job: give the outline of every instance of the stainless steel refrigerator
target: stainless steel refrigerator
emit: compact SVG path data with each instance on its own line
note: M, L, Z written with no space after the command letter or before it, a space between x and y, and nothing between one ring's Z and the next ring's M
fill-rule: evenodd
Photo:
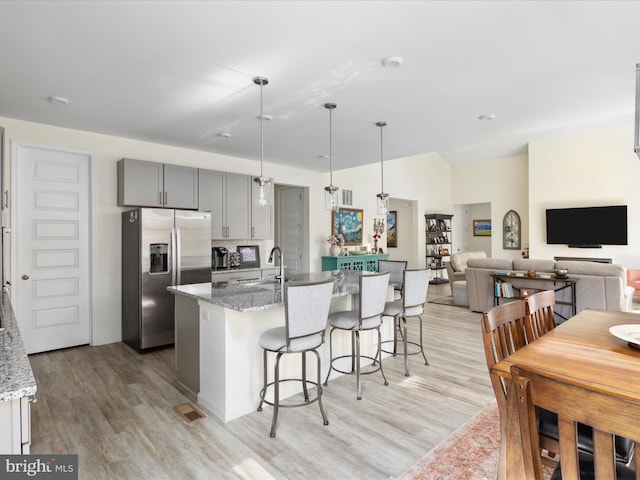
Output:
M174 343L174 295L167 291L167 286L211 282L211 212L205 212L151 208L136 208L122 213L122 340L138 352Z

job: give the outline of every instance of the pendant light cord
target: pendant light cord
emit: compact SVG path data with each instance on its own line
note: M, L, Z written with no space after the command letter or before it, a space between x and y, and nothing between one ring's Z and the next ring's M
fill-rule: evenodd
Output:
M268 80L266 77L262 77L258 76L258 77L253 78L253 82L260 87L260 144L261 149L260 154L261 160L261 164L260 183L264 182L263 170L264 154L264 143L263 126L264 122L263 105L263 86L268 84Z
M332 157L333 159L332 150L332 111L335 106L329 106L330 117L329 128L330 126L329 132L330 146L329 152L330 168L330 186L333 187L332 174Z
M388 124L384 121L375 123L380 129L380 151L381 185L381 198L385 196L384 189L384 182L383 159L383 128Z

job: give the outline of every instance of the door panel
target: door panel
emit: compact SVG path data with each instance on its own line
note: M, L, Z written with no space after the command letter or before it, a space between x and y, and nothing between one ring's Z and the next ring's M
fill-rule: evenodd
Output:
M144 349L174 343L174 295L168 293L167 287L170 286L173 272L172 265L171 233L174 226L174 211L169 209L140 209L140 218L142 291L141 295L140 348ZM151 268L152 259L151 252L155 246L165 246L168 253L168 262L156 271Z
M187 282L185 278L185 272L200 269L209 269L209 277L206 281L211 281L210 277L211 263L211 241L210 237L211 227L210 228L211 215L209 212L189 211L176 211L175 218L175 226L180 232L181 254L181 266L182 270L181 275L182 279L180 284L192 283L196 282Z
M243 175L227 173L226 180L226 220L228 231L228 239L247 239L251 238L250 232L251 222L251 177L247 175Z
M302 197L304 191L300 188L294 188L280 188L279 193L280 217L280 232L279 237L283 250L284 264L289 272L293 273L304 273L302 262L304 244L303 233L304 213Z
M16 265L12 272L16 311L27 354L89 343L91 315L90 306L90 279L89 190L90 154L32 145L16 144L13 153L15 170L16 210L12 223L15 239Z

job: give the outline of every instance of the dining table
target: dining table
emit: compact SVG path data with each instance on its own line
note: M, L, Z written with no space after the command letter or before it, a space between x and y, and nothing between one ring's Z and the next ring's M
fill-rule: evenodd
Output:
M507 391L506 412L500 412L501 423L500 456L497 479L521 479L524 467L517 399L510 371L512 364L541 369L564 381L610 395L640 402L640 353L640 346L613 335L609 328L621 325L637 325L636 330L640 336L640 315L636 313L596 309L585 309L576 315L495 365L490 371L490 375L497 375L503 379Z

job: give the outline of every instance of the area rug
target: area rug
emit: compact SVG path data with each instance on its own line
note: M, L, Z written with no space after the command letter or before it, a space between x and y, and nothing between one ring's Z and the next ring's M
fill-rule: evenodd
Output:
M492 402L469 421L460 427L428 453L412 467L398 478L398 480L456 480L460 479L475 480L495 479L499 457L500 430L497 404Z
M492 402L466 423L437 445L413 466L396 479L399 480L495 480L499 458L500 430L498 409L496 402ZM545 479L549 479L553 469L553 464L543 464Z

